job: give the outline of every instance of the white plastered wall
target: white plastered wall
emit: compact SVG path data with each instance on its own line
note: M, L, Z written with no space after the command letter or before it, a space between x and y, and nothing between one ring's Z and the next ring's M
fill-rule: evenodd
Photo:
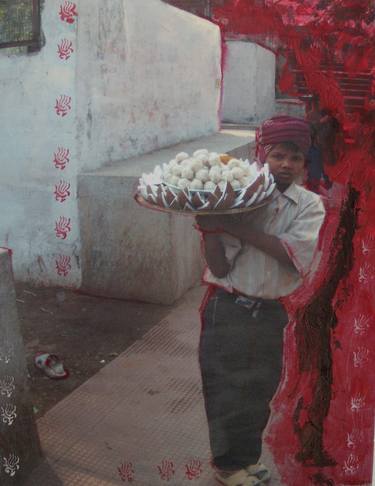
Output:
M222 120L228 122L257 124L273 114L275 109L275 55L270 51L256 44L243 41L227 41L227 54L224 71L223 90Z
M178 142L215 132L219 127L218 114L220 97L221 49L219 29L211 23L156 0L104 0L97 2L86 0L71 2L49 0L42 11L42 25L45 43L40 52L33 54L12 54L0 50L0 87L2 99L0 142L1 146L0 165L0 246L13 248L13 261L16 278L41 284L79 287L81 279L80 262L81 245L78 218L76 184L77 174L86 169L93 169ZM62 95L70 98L70 108L65 116L57 115L55 105ZM71 23L62 20L58 12L68 4L75 7ZM60 59L57 48L64 41L74 49L68 59ZM63 169L53 161L61 148L68 159ZM55 187L64 195L56 200Z

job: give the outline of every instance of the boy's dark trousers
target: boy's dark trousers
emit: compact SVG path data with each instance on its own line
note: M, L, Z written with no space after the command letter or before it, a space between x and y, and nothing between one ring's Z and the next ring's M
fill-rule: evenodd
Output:
M278 386L281 377L283 345L283 331L288 321L288 316L282 304L275 300L244 299L237 294L233 294L217 288L203 310L203 326L200 340L199 355L204 397L209 430L210 442L214 465L223 470L231 470L257 463L261 454L262 434L268 420L270 411L269 404Z

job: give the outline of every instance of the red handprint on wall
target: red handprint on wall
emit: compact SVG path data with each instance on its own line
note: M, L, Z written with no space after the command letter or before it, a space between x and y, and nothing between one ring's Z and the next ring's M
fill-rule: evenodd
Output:
M57 50L60 59L64 60L68 60L74 51L72 42L66 39L63 39L58 46L58 52Z
M55 190L54 192L56 201L60 202L64 202L70 195L70 183L62 180L57 184L55 186Z
M194 459L190 461L189 462L189 463L185 465L186 470L185 475L189 480L198 479L200 476L202 472L202 464L200 460L198 459Z
M59 146L57 152L54 153L54 163L56 168L63 170L65 169L67 164L69 163L70 159L69 160L70 153L69 149L64 148Z
M157 466L159 473L161 479L164 480L168 481L172 478L175 473L174 465L172 461L167 459L163 459L161 466Z
M55 260L56 268L58 275L61 276L66 277L70 272L72 268L71 265L71 257L69 256L63 255L59 255L57 259Z
M70 232L71 230L71 219L63 216L60 216L59 220L55 222L55 229L56 237L65 240Z
M57 99L56 98L55 110L57 115L60 116L64 117L70 112L71 108L71 103L72 99L70 96L62 95Z
M60 6L60 10L59 14L61 20L66 22L72 25L75 21L75 17L77 17L78 13L76 9L77 7L75 3L66 0L64 4Z

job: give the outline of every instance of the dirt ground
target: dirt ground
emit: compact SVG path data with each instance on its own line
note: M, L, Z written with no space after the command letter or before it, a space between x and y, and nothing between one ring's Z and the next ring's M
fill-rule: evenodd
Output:
M56 404L140 338L170 312L173 306L166 306L86 296L72 291L56 288L34 288L24 284L16 284L18 314L23 335L30 382L31 394L36 418L40 417ZM58 355L70 373L69 378L64 380L51 380L35 367L33 361L35 354L41 351L50 352Z

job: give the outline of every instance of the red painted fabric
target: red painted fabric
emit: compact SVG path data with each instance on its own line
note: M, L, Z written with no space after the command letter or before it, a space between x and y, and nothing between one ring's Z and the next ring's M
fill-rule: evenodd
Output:
M294 98L298 95L298 82L304 82L305 95L318 95L320 108L336 120L338 128L331 138L330 156L325 163L324 170L333 184L326 196L329 210L320 245L324 256L314 279L286 300L291 322L285 335L283 379L272 404L273 414L265 439L273 455L282 483L288 486L330 486L363 485L371 482L373 449L375 395L375 381L371 366L375 352L375 333L371 332L375 319L375 102L374 98L375 10L372 0L223 0L221 7L214 9L214 18L221 27L224 37L255 42L273 51L282 60L278 88Z

